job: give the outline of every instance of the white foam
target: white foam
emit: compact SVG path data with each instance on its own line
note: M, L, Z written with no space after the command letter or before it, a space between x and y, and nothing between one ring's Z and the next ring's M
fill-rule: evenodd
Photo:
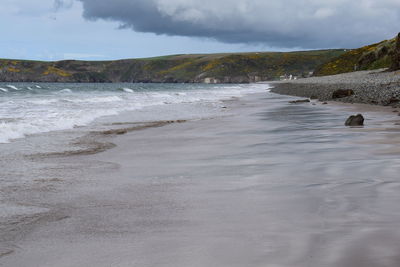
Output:
M124 100L120 97L116 96L106 96L104 97L98 97L82 98L78 98L72 99L74 98L67 99L63 99L63 101L65 101L75 103L100 103L117 102L122 101Z
M18 90L20 89L13 85L6 85L6 87L7 87L14 90Z
M257 92L265 92L266 85L262 86L246 85L215 86L215 88L199 85L171 86L160 85L158 88L153 85L134 85L141 90L136 91L130 88L122 88L117 91L110 85L109 89L104 90L101 84L97 90L87 90L86 85L82 85L82 90L78 87L73 87L74 91L68 88L61 90L47 90L42 93L33 95L29 93L13 95L0 104L0 118L20 118L16 120L7 120L0 122L0 143L5 143L29 135L52 131L72 129L76 126L84 126L103 116L114 115L124 111L131 111L149 107L153 108L155 114L159 113L157 106L163 106L167 104L173 104L205 102L220 106L219 101ZM129 89L129 95L124 89ZM159 90L165 86L166 90ZM179 105L172 107L179 109Z
M84 126L91 122L97 118L104 116L115 115L119 113L114 110L103 110L90 113L81 111L68 113L48 113L45 116L33 118L24 118L23 120L7 122L0 122L0 143L8 143L15 139L23 138L28 135L61 130L67 130L79 126Z
M4 92L8 92L8 89L4 88L0 88L0 91Z
M42 87L38 85L35 85L36 88L41 89Z
M33 99L31 100L27 100L28 103L30 103L38 105L45 105L55 103L59 101L56 99Z
M134 90L129 88L122 88L123 91L129 93L134 93Z
M60 90L59 93L72 93L72 90L67 88L66 89Z

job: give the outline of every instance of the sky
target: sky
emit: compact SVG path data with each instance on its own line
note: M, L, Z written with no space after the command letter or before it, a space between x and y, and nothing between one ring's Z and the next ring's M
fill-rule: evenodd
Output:
M258 51L286 51L331 48L354 48L394 37L400 30L400 0L216 0L0 0L0 58L47 60L77 59L84 60L105 60L148 57L172 54L233 52Z

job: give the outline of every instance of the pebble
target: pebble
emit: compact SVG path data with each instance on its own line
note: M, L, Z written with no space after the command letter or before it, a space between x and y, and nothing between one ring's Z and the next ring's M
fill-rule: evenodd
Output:
M340 89L349 90L353 90L355 94L351 96L337 99L335 101L351 103L361 103L387 106L400 107L400 103L393 100L400 99L400 74L393 72L384 72L384 69L370 71L361 71L336 75L330 76L305 78L292 81L279 82L273 83L274 87L271 91L276 93L304 97L315 97L322 101L327 101L332 100L332 95L334 91Z

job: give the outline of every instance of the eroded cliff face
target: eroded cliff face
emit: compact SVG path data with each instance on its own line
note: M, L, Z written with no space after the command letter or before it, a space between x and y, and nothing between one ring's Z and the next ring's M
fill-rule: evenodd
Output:
M400 68L400 33L399 33L396 39L395 49L394 50L393 57L392 61L391 70L399 70Z

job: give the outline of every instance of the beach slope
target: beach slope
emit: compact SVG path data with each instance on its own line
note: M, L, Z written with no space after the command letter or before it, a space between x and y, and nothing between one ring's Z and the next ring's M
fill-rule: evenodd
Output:
M327 101L331 100L352 103L359 103L399 107L400 103L400 71L389 72L384 69L370 71L363 71L353 72L329 76L314 77L303 79L277 82L273 83L274 88L271 90L276 93L318 99L322 101Z

